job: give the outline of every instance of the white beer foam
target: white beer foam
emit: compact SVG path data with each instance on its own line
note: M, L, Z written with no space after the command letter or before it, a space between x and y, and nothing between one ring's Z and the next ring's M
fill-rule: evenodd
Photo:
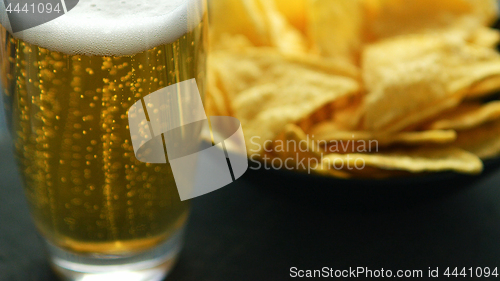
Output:
M136 54L160 45L173 42L199 24L205 11L203 0L80 0L77 6L66 14L51 21L33 28L15 33L12 35L29 43L55 51L71 54L100 55L112 55L119 56ZM4 1L0 1L0 23L12 33L4 3Z

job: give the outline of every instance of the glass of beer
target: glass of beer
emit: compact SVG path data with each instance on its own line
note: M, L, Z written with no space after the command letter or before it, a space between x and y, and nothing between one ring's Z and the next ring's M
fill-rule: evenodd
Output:
M0 81L7 112L7 122L12 135L15 154L31 213L37 228L44 238L55 271L67 280L162 280L171 268L181 247L183 230L189 213L189 203L180 200L170 165L145 163L135 159L127 116L130 107L147 95L162 88L195 78L200 94L204 97L207 38L207 15L205 0L72 0L59 0L52 3L51 11L55 13L56 3L62 3L59 12L64 14L43 24L15 32L9 19L7 2L0 1ZM35 10L42 3L47 14L49 1L34 0ZM22 0L28 4L28 15L31 11L31 2ZM13 5L9 12L16 12ZM22 5L17 9L24 13Z

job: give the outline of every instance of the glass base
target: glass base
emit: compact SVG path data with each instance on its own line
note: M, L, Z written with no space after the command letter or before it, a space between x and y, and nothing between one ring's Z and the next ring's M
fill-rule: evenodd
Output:
M55 272L65 280L70 281L107 281L111 280L136 281L159 281L165 278L175 264L178 255L182 246L182 241L184 229L180 229L170 239L150 250L136 254L123 256L119 255L88 255L78 254L64 250L52 244L48 243L48 248L51 258L52 266Z

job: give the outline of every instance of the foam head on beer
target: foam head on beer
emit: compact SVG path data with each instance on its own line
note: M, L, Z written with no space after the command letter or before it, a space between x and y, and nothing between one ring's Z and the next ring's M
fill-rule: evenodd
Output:
M46 23L14 34L15 37L29 43L55 51L70 54L101 55L99 56L111 55L118 56L135 54L160 45L171 43L195 27L201 20L204 10L203 2L199 0L152 0L144 1L122 0L80 0L76 7L69 11L64 15ZM12 33L12 29L9 20L4 1L0 1L0 24Z

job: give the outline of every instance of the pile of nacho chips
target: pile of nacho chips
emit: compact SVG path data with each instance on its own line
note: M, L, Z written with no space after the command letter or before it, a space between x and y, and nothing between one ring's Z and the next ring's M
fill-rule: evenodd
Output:
M297 164L298 170L312 170L316 173L340 177L385 177L444 171L477 174L483 170L483 160L500 156L500 54L496 49L500 39L500 32L491 27L498 19L496 0L211 0L209 9L211 43L209 59L207 109L210 115L232 115L242 122L249 157L263 162Z

